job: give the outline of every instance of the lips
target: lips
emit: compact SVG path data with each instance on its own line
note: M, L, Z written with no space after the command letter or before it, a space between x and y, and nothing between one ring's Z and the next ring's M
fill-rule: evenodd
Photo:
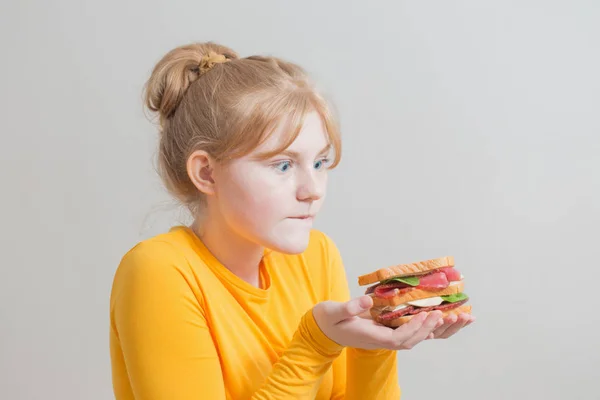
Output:
M310 220L314 218L314 216L312 215L304 215L302 216L289 217L292 219L305 220Z

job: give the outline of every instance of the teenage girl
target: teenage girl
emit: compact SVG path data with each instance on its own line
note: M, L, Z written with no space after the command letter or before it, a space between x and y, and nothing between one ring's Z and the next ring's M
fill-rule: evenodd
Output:
M117 400L246 399L396 399L400 398L396 350L409 349L425 339L449 337L474 320L469 314L442 318L439 311L423 313L394 331L363 316L373 303L369 295L351 299L342 260L332 239L311 226L325 198L328 171L340 162L341 146L339 126L324 98L317 92L301 67L277 58L257 56L242 58L226 47L212 43L200 43L174 48L157 63L146 85L146 107L158 114L160 122L159 171L169 192L189 209L194 219L190 226L175 226L169 231L140 242L124 255L115 275L110 301L110 346L114 392Z

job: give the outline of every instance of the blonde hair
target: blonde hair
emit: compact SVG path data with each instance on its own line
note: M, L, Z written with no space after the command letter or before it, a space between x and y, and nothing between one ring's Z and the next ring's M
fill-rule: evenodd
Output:
M288 147L298 135L307 114L315 110L321 116L331 145L335 153L329 168L335 168L341 159L341 141L338 123L329 105L313 86L304 70L297 65L272 57L255 56L240 58L233 50L215 43L209 42L180 46L170 51L158 62L145 86L145 103L150 110L159 114L160 126L160 138L158 158L158 171L166 187L173 196L187 206L194 213L204 201L204 197L193 184L188 176L186 166L188 157L196 150L204 150L220 163L246 155L254 150L270 136L280 123L286 123L288 135L280 147L263 157L271 157Z

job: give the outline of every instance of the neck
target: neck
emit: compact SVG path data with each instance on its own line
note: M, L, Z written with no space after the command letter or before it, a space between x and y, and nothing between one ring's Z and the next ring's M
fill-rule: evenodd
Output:
M256 287L259 287L259 267L264 254L264 247L255 243L249 241L232 232L224 222L214 217L208 217L201 221L196 219L192 225L191 228L217 260L233 273L245 281Z

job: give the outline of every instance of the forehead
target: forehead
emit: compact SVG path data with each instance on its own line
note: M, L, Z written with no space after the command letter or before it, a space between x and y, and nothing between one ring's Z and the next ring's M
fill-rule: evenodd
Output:
M321 115L315 111L310 111L306 116L297 136L294 140L285 150L308 154L317 153L323 149L329 142L327 132ZM289 121L285 120L280 122L269 137L260 145L255 149L254 154L266 154L271 153L276 150L283 150L291 135L296 127L290 126Z

